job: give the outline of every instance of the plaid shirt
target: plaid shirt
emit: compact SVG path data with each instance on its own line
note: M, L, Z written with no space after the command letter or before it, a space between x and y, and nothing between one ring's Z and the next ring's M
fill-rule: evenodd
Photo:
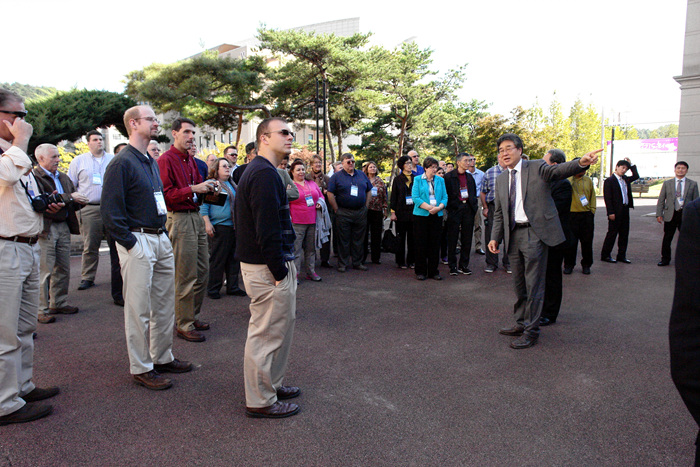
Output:
M504 170L501 166L497 164L486 171L483 178L481 186L481 192L485 194L486 202L489 203L494 201L495 195L495 185L496 179Z

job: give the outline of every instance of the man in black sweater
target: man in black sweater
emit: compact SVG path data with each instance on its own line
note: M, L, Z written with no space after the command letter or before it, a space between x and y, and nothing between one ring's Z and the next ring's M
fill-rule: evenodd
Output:
M283 385L293 333L296 309L296 271L294 263L294 236L286 191L276 168L282 159L290 154L294 135L283 118L272 118L261 121L256 133L258 156L251 161L241 177L235 202L236 257L240 262L245 289L251 298L250 310L251 314L244 356L244 371L247 417L280 418L295 415L300 410L297 404L280 402L300 395L300 388Z

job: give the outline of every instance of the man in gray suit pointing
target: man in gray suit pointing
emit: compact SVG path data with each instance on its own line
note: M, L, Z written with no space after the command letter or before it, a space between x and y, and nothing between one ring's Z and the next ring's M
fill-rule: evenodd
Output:
M671 254L671 244L676 230L680 230L683 210L683 206L698 198L699 196L697 182L687 178L688 164L684 161L678 161L674 166L675 177L664 182L660 192L657 204L656 214L658 222L664 224L664 234L662 242L661 259L657 266L666 266L670 264Z
M499 330L502 335L521 336L510 344L513 349L524 349L536 344L539 334L539 323L543 302L548 247L553 247L563 242L565 238L551 193L549 182L566 178L586 170L591 164L595 164L602 149L588 153L579 159L550 166L542 160L523 160L523 142L516 134L506 133L497 140L498 152L507 168L496 179L495 211L492 238L488 245L489 250L495 254L499 253L498 246L502 238L511 263L517 301L514 306L515 326Z

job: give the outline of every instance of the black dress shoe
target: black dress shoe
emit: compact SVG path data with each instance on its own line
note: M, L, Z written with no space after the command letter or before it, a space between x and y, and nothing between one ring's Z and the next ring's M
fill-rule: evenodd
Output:
M235 289L237 290L227 291L226 293L227 295L238 296L246 296L246 292L244 290L240 289Z
M670 263L670 261L665 261L663 260L658 263L657 262L657 266L663 267L664 266L668 266Z
M327 262L327 261L323 261L320 266L323 268L327 268L331 269L334 267Z
M113 301L115 305L122 307L124 307L125 303L123 298L114 298Z
M484 250L480 248L480 249L475 250L476 253L480 255L485 255L485 251Z
M221 298L221 296L219 292L214 292L212 293L208 293L208 297L211 299L212 299L216 300Z
M78 290L85 290L90 288L94 286L95 285L93 281L86 280L82 280L79 285L78 288Z
M426 276L424 275L416 275L416 279L420 281L422 281L426 280Z
M276 390L278 400L284 400L291 399L297 397L302 393L299 387L286 386L282 386Z
M432 277L433 280L441 281L442 279L442 278L439 274L437 274L433 276Z
M0 417L0 426L16 423L24 423L39 419L48 415L52 412L52 405L45 405L27 404L18 410L12 413Z
M300 409L298 405L291 403L285 403L277 401L271 406L259 408L246 408L246 416L253 418L283 418L292 416L298 413Z
M539 321L539 325L542 326L546 326L551 325L556 323L556 320L548 319L550 318L541 317Z
M499 334L510 336L520 336L522 335L524 331L524 327L517 325L510 328L503 328L499 330Z
M563 274L569 275L572 274L573 270L573 267L565 267L563 270Z
M514 349L523 349L528 348L534 346L537 342L537 337L527 336L529 335L524 335L510 343L510 347Z
M39 401L47 399L53 397L61 392L58 387L53 387L43 388L35 387L35 389L23 396L21 396L27 403Z
M626 258L622 258L618 257L617 260L617 262L619 262L627 264L631 264L631 262L630 260Z
M591 272L591 270L589 266L586 266L582 267L582 273L586 275L589 275Z
M601 261L609 263L616 263L618 262L614 259L612 257L608 256L609 257L601 258Z

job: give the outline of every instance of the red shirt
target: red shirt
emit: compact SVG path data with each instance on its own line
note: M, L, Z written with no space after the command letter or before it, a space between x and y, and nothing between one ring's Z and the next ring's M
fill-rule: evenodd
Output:
M168 211L178 212L198 209L198 205L194 201L194 194L190 186L198 184L203 182L193 157L181 152L176 147L172 146L169 150L163 153L157 160L164 189L164 197Z

